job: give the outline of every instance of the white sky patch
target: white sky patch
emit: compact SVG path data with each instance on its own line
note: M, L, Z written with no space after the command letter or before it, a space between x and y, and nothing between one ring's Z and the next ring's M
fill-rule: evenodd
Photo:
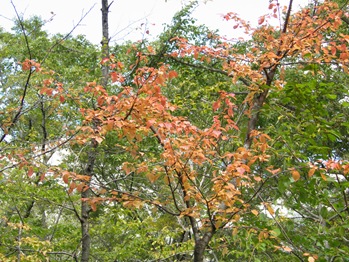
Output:
M44 20L48 20L55 14L52 20L45 25L44 29L52 34L59 33L66 34L75 26L83 15L92 7L91 11L74 32L74 35L82 34L86 35L87 39L95 44L99 44L102 37L101 14L101 0L62 0L58 1L36 0L12 0L18 12L26 18L36 15L40 16ZM115 0L110 7L109 20L109 31L113 41L122 42L126 40L131 40L135 41L141 39L145 31L143 26L148 24L150 36L156 37L163 29L165 23L170 23L174 14L181 9L184 3L189 2L189 0L145 0ZM269 0L246 0L242 2L241 0L209 0L205 5L204 0L194 12L194 17L198 19L198 24L205 24L212 30L219 29L221 34L230 37L235 37L236 31L232 30L232 24L223 20L222 15L231 12L237 13L246 20L251 21L252 25L256 24L259 17L268 11ZM16 17L15 12L10 0L2 0L0 15L0 25L9 31L13 25L12 19ZM294 7L307 4L309 0L294 0ZM281 5L287 5L289 0L280 0ZM113 1L109 0L109 4Z
M55 151L49 160L48 163L50 166L57 166L61 164L64 158L65 157L69 155L69 151L66 149L60 149L56 151Z

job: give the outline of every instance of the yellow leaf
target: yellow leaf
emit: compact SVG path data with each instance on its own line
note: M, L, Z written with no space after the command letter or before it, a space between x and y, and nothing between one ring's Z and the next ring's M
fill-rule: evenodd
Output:
M289 252L291 252L293 250L289 247L285 246L283 246L284 251Z
M323 174L321 172L321 176L324 181L327 181L327 177Z
M264 238L264 232L263 231L259 233L258 237L259 241L262 241Z
M99 145L102 141L103 143L103 138L101 137L95 137L95 139L98 143Z
M316 260L312 257L309 257L308 260L308 262L314 262Z
M151 183L153 183L160 177L158 176L153 174L149 172L149 173L146 174L146 176Z
M256 216L260 213L256 210L251 210L251 214L252 213Z
M316 169L315 168L311 168L308 173L308 177L312 177L314 174Z
M235 226L232 232L232 234L233 236L237 235L238 231L238 228L236 227Z
M266 203L265 205L268 211L271 215L274 215L275 213L273 209L270 205L271 204Z
M164 178L164 183L167 185L169 185L171 181L170 180L170 179L167 175L165 176L164 176L163 180Z
M102 188L99 192L99 194L104 194L108 191L106 189Z
M273 170L268 168L267 171L268 171L274 175L281 171L281 168L280 168Z

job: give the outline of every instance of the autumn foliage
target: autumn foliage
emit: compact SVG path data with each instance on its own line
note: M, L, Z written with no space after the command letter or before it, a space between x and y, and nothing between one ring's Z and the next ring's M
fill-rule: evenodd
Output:
M217 39L216 45L197 45L184 37L171 35L167 43L172 49L165 53L155 44L143 48L133 44L126 53L134 63L127 65L115 55L103 58L99 66L108 67L109 83L105 86L98 81L87 81L83 87L73 88L58 80L55 72L43 68L37 60L27 59L20 63L23 72L27 72L28 79L35 75L37 96L48 104L48 112L55 112L55 127L63 119L67 119L67 124L61 126L62 133L51 141L44 127L41 147L33 142L32 151L9 151L1 157L6 159L1 167L4 171L19 166L31 180L37 176L36 185L51 179L62 183L69 197L80 194L82 203L88 203L91 212L98 212L105 206L118 206L131 210L144 210L148 214L166 214L178 221L178 227L191 234L193 261L202 261L212 250L210 242L222 250L222 256L234 257L241 248L241 238L251 239L257 250L271 249L281 256L287 254L303 261L322 261L317 250L308 250L311 244L296 245L289 236L288 217L279 218L278 206L283 205L293 212L308 213L317 221L321 218L307 210L307 206L326 205L289 200L297 197L298 190L315 190L314 180L321 189L327 187L333 176L337 176L336 186L342 186L339 175L347 179L349 164L345 158L330 154L326 160L316 152L297 144L297 139L290 147L287 134L277 130L292 128L292 136L310 128L309 141L325 128L316 113L311 111L308 123L316 122L316 128L306 126L295 112L301 112L283 92L296 92L298 87L305 87L302 94L310 96L319 90L306 91L312 82L301 85L297 81L297 75L310 70L313 77L325 82L328 72L334 69L347 75L349 34L342 27L348 15L345 9L332 0L293 12L292 0L284 7L274 0L269 5L270 13L260 17L256 29L233 12L222 16L235 29L243 29L247 37L239 39L244 46L212 34L207 37ZM214 93L204 124L196 124L194 114L181 115L182 106L169 94L176 92L176 81L186 81L177 66L221 74L232 88L222 89ZM70 153L79 152L76 162L81 161L84 168L77 169L70 163L55 166L40 158L60 148L69 148ZM2 142L19 121L25 110L26 88L21 96L22 102L1 125L3 132ZM335 213L328 217L327 223L344 223L348 208L345 189L339 193L344 199L338 207L331 200L328 209ZM288 113L267 112L275 104ZM329 126L341 125L334 121L327 124L324 134L331 133ZM337 137L329 141L328 148L342 139ZM42 101L42 119L46 118ZM294 80L289 76L297 72ZM160 59L154 62L161 50ZM332 222L339 217L342 222ZM284 118L289 122L283 125ZM77 216L81 221L86 218Z

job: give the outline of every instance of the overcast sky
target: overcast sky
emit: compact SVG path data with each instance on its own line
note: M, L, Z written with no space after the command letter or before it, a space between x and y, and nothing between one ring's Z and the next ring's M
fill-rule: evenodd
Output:
M57 1L49 0L12 0L19 14L27 18L33 15L38 15L44 20L49 20L54 13L53 20L47 23L44 28L51 34L58 33L64 34L69 32L85 13L92 9L86 17L73 33L86 35L89 40L96 44L100 43L101 37L101 0L61 0ZM144 32L144 24L147 24L150 34L155 36L161 32L164 23L170 23L172 16L189 0L114 0L110 8L109 23L110 36L113 36L112 41L117 41L121 42L126 39L136 40L141 39ZM206 4L202 3L194 12L194 17L198 19L198 23L206 24L210 29L220 29L222 35L233 37L234 33L230 24L222 19L222 15L231 12L239 13L243 19L250 20L253 24L257 23L258 17L266 13L269 4L269 0L209 0ZM0 17L0 25L8 31L11 27L13 23L9 20L15 17L15 12L10 0L1 0ZM308 3L308 0L294 0L295 6ZM287 4L289 0L280 0L281 3ZM128 33L132 30L131 34Z

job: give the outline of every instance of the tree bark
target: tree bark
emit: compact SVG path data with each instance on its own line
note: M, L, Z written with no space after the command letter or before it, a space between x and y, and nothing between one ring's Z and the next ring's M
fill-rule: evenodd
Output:
M89 232L89 218L90 208L87 201L82 200L81 203L81 213L80 220L82 237L81 240L82 253L81 254L81 262L89 262L90 250L91 238ZM94 139L91 143L92 147L88 153L88 160L87 166L85 171L85 175L90 177L90 182L93 175L93 171L96 157L96 149L98 144ZM84 199L88 199L90 196L90 189L81 192L81 198Z
M109 9L110 5L108 4L108 0L102 0L102 10L101 8L102 14L102 39L101 43L102 47L102 59L110 57L109 56L109 30L108 17ZM106 86L108 82L109 76L109 68L107 64L103 64L102 67L102 86Z
M82 201L81 204L81 227L82 237L81 241L82 245L81 262L87 262L89 261L90 247L91 239L89 233L89 207L86 201ZM87 191L81 194L81 197L85 196L88 197L88 195L89 197L88 190Z
M204 255L206 248L208 245L214 233L214 232L209 231L211 232L207 232L201 237L203 238L197 239L195 240L194 255L194 262L203 262L204 260Z

